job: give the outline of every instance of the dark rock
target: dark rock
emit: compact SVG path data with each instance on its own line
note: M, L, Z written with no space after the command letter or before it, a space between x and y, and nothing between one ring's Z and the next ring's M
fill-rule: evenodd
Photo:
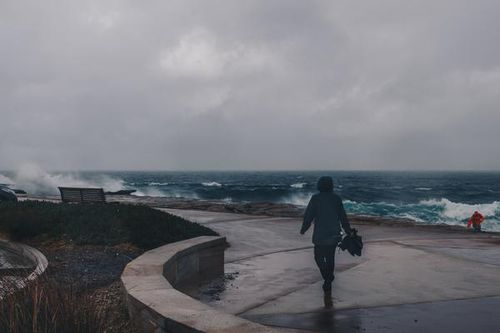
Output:
M19 189L12 189L13 192L17 195L27 195L27 192L23 190Z
M6 187L0 187L0 201L12 201L16 202L17 201L17 197L14 191Z
M137 191L135 190L121 190L117 191L110 191L104 193L107 195L130 195L135 192Z

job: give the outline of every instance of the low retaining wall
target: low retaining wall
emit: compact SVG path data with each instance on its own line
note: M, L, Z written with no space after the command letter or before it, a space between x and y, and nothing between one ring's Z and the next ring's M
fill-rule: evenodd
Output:
M34 280L44 273L48 265L48 262L46 258L39 250L24 244L11 242L0 240L0 249L7 260L7 267L0 267L0 277L5 276L10 276L13 284L18 288L23 288L26 284L26 282ZM6 291L2 290L0 294L0 298L4 297Z
M272 329L229 314L220 312L206 305L175 289L176 286L194 283L202 279L207 279L222 275L224 271L224 251L226 247L226 241L224 237L203 236L166 245L147 252L131 262L125 268L121 278L126 293L128 309L131 317L143 332L182 332L235 332L239 333L254 332L275 332Z

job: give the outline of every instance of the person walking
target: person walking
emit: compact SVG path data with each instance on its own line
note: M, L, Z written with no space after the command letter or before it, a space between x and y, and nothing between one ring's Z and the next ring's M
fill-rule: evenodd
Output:
M475 211L468 221L467 226L468 229L472 226L475 232L481 232L481 224L485 219L483 215L477 211Z
M314 258L322 276L324 281L322 288L324 292L325 307L331 307L332 303L331 299L332 283L334 279L335 253L336 248L341 238L341 228L349 235L352 233L351 228L341 198L333 192L333 181L331 177L325 176L319 178L317 185L318 193L314 194L311 198L305 211L303 222L300 232L303 236L314 221L314 227L312 241L314 245Z

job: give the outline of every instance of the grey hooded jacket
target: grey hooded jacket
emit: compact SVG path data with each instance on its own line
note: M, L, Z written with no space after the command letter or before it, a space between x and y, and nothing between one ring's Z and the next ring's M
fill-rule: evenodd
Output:
M318 181L317 185L319 192L312 196L306 209L301 230L301 235L306 232L314 220L313 243L316 245L336 245L341 238L341 226L347 234L351 234L351 228L340 197L333 192L333 181L331 177L321 177Z

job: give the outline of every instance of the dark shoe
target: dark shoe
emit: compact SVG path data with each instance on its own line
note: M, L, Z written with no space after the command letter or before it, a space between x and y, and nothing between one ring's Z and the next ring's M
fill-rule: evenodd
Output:
M332 308L333 304L331 292L331 290L324 293L324 307L328 309Z

